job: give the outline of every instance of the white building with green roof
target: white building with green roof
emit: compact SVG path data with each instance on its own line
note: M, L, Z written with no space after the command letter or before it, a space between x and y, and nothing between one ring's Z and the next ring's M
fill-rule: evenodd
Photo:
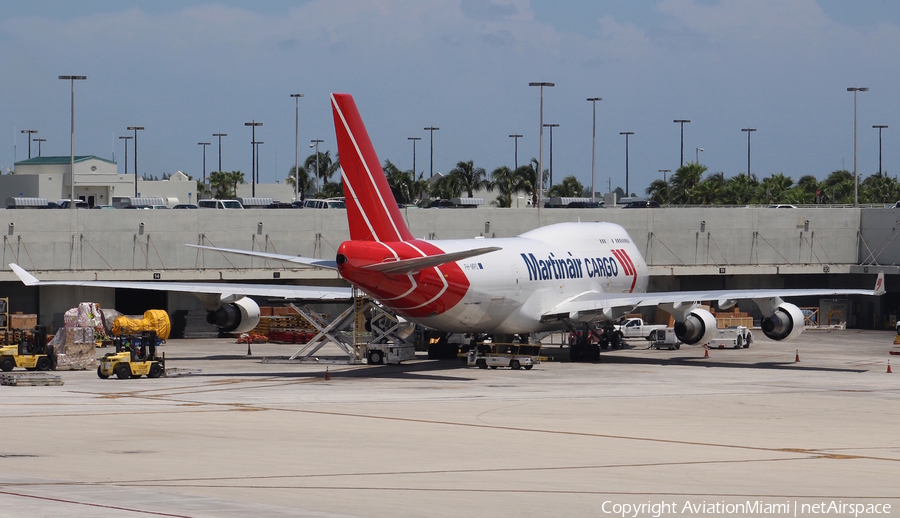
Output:
M0 176L0 201L10 197L21 197L44 198L53 201L71 198L70 156L43 156L15 162L15 170L10 174ZM133 196L135 189L135 174L118 174L116 162L90 155L74 157L75 189L75 198L85 200L91 208L96 205L111 205L113 196ZM154 196L169 199L177 199L184 203L195 201L196 183L187 179L185 175L174 174L171 181L145 181L140 178L136 179L139 196Z

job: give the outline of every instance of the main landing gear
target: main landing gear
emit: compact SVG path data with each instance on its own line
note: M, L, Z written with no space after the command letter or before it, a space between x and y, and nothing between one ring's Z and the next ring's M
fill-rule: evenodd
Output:
M575 362L599 361L600 350L605 350L609 348L617 349L625 345L622 333L615 330L611 324L604 324L599 327L593 327L585 323L578 329L573 323L565 322L570 331L569 340L570 361Z

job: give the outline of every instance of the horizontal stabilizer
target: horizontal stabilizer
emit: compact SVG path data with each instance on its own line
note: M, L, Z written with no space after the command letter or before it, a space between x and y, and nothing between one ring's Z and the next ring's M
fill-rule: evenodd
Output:
M363 267L364 269L376 271L388 274L404 274L417 272L421 270L464 259L496 251L502 249L499 247L484 247L481 248L430 256L395 261L370 265Z
M185 246L201 249L233 254L287 262L304 265L312 267L335 270L337 269L336 261L305 257L245 250L214 247L201 245L186 244Z

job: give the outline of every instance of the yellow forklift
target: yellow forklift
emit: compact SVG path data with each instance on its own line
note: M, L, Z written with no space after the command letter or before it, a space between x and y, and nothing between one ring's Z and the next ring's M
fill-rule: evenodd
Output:
M11 345L0 347L0 370L8 372L17 367L29 370L47 371L53 367L52 359L47 353L47 339L46 326L34 326L29 337L26 331L22 331L17 345Z
M157 357L157 348L160 344L155 331L144 332L139 335L124 335L113 338L113 344L116 349L116 353L108 353L100 360L97 372L99 378L106 379L113 375L120 379L139 378L145 375L149 378L157 378L165 374L165 357Z

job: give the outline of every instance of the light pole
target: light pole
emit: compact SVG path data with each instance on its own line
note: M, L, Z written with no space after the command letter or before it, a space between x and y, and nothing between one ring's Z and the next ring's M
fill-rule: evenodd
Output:
M220 172L222 171L221 158L222 157L221 152L221 140L223 136L227 136L227 134L223 133L218 133L211 135L217 137L218 137L218 171Z
M665 169L661 169L657 171L663 173L664 177L664 183L666 186L667 201L666 202L667 205L670 204L670 191L667 180L667 173L672 171L671 170Z
M41 143L47 140L43 138L35 138L34 141L38 143L39 147L38 157L41 157Z
M23 134L27 134L28 136L29 143L28 158L30 159L32 158L31 153L32 134L36 133L39 131L37 130L24 130L25 129L21 130L22 135Z
M514 139L515 143L514 144L514 169L518 169L518 154L517 150L518 148L517 144L518 142L518 138L520 138L524 136L521 134L510 134L509 137Z
M592 135L592 171L591 194L591 198L592 202L595 201L595 187L596 143L596 102L603 99L599 97L594 97L586 99L591 102L593 110Z
M423 129L430 132L430 174L429 178L433 177L433 132L441 128L431 126Z
M263 124L254 120L253 121L245 123L245 126L249 126L252 130L251 145L252 150L251 163L251 196L255 197L255 187L256 165L256 149L255 128Z
M536 86L540 87L540 118L539 135L540 139L539 152L539 169L537 172L536 177L539 187L539 193L537 203L537 207L540 212L543 195L543 126L543 93L544 87L554 87L556 83L548 82L530 82L528 86Z
M620 135L625 135L626 139L626 184L625 193L626 197L630 197L629 180L629 136L634 134L634 132L620 132Z
M751 150L750 141L750 137L752 132L757 131L755 128L751 128L747 127L749 128L744 128L740 131L747 132L748 138L748 165L747 172L748 178L750 175L750 148Z
M879 176L883 175L882 174L882 130L888 128L888 125L873 125L873 128L879 129Z
M299 99L305 95L301 93L296 93L289 96L295 99L295 177L295 194L294 201L300 201L299 184Z
M858 159L857 118L857 92L865 92L870 89L867 87L848 87L846 91L852 91L854 94L854 207L858 207L858 162L857 157Z
M253 144L254 148L255 160L256 181L252 182L251 187L251 196L255 198L255 186L258 180L259 174L259 146L265 143L261 141L254 141Z
M408 137L408 140L412 141L413 145L413 180L415 180L416 172L416 142L422 138L418 137Z
M315 147L316 175L316 190L317 194L320 193L319 180L319 162L320 164L318 145L324 142L324 140L318 139L312 139L310 144L310 148Z
M74 201L75 191L74 164L74 80L86 80L86 76L60 75L59 80L69 80L71 84L71 130L70 135L71 139L70 150L70 178L71 182L70 209L74 209L76 205Z
M697 147L696 150L695 164L699 165L699 152L703 152L704 150L704 148Z
M211 145L211 143L205 142L199 142L198 145L201 145L203 150L203 180L202 180L205 185L206 182L206 146Z
M135 177L134 182L134 197L138 197L138 188L137 184L138 176L138 146L137 131L146 129L141 126L130 126L126 129L134 131L134 173Z
M547 188L552 188L553 184L553 160L552 145L553 141L552 137L553 133L553 128L559 126L559 124L551 123L542 125L550 128L550 156L549 179L549 187Z
M127 141L133 138L134 137L128 136L120 136L119 138L120 140L124 140L125 150L124 159L124 163L125 169L124 174L127 175Z
M692 122L690 120L682 119L677 119L672 122L679 123L681 127L681 161L680 165L683 166L683 160L684 152L683 154L684 146L684 141L683 137L684 133L684 124Z

